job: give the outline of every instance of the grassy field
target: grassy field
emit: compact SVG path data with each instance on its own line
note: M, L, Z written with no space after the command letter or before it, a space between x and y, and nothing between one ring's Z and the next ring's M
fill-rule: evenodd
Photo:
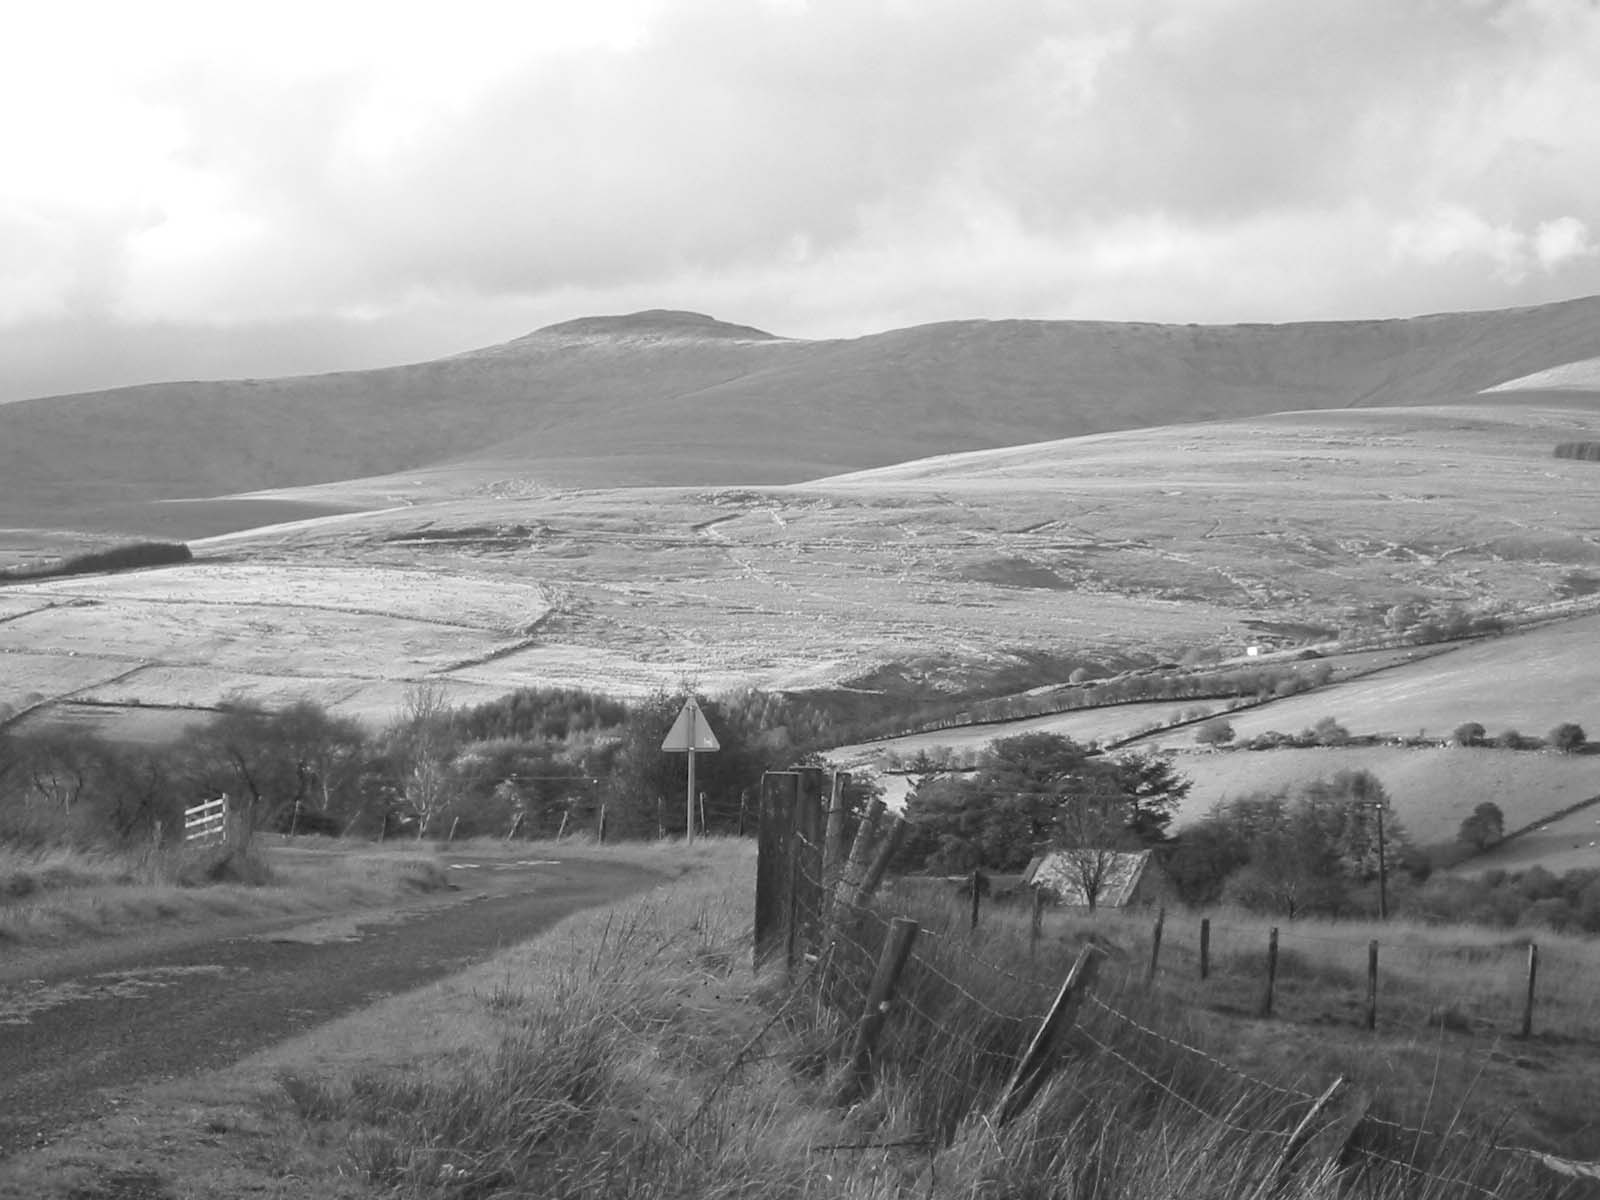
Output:
M114 852L54 848L33 852L0 845L0 942L14 954L20 949L57 949L87 940L161 925L337 911L446 887L447 879L432 844L419 847L319 841L262 836L255 840L248 855L209 847L172 847Z
M1456 648L1447 654L1290 698L1229 717L1241 742L1268 730L1296 733L1331 714L1356 735L1425 736L1446 739L1457 726L1475 720L1492 736L1508 728L1539 737L1561 722L1572 721L1600 732L1600 689L1595 686L1590 652L1600 641L1600 615L1562 621ZM1193 731L1151 736L1150 744L1164 746L1193 745Z
M1421 844L1451 840L1476 805L1489 800L1501 806L1508 830L1537 821L1551 813L1600 794L1600 759L1588 755L1572 756L1549 751L1507 751L1482 748L1411 749L1381 746L1260 751L1200 751L1181 753L1174 759L1176 768L1194 783L1180 810L1179 823L1199 817L1221 799L1288 788L1348 770L1369 770L1381 781L1412 838ZM1593 865L1600 865L1600 852L1595 852Z
M968 941L961 905L891 891L882 911L915 911L923 927L875 1065L875 1088L857 1104L835 1104L855 1009L748 968L751 847L710 840L685 857L679 845L622 850L676 863L679 881L611 910L588 913L457 978L390 1000L222 1071L124 1098L116 1116L0 1170L0 1195L108 1197L137 1180L153 1192L328 1196L803 1197L869 1200L927 1197L1076 1196L1279 1196L1291 1200L1557 1196L1559 1180L1512 1146L1575 1157L1600 1150L1585 1116L1595 1102L1591 945L1549 944L1557 970L1533 1040L1496 1038L1492 1029L1431 1018L1437 992L1481 984L1506 946L1471 931L1302 924L1285 933L1279 1015L1267 1021L1252 1014L1264 927L1245 921L1219 928L1211 990L1193 988L1192 937L1172 918L1155 989L1143 988L1149 916L1049 914L1042 944L1029 954L1026 910L986 909L981 940ZM1072 955L1089 941L1105 958L1056 1076L1022 1118L1000 1129L988 1117L1016 1057ZM1338 1001L1349 974L1343 955L1373 935L1390 947L1378 1032L1366 1033ZM1296 1169L1278 1171L1286 1135L1337 1076L1350 1080ZM1364 1107L1343 1169L1324 1162Z

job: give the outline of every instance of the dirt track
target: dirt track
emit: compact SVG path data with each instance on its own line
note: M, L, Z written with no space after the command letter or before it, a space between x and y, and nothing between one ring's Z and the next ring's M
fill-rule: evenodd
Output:
M67 1127L105 1112L111 1104L102 1089L124 1088L228 1064L267 1045L378 1000L446 976L539 932L568 914L648 887L661 878L642 868L603 862L482 862L450 871L463 888L452 903L426 902L393 911L269 928L161 948L99 949L25 979L0 977L0 1157L49 1141Z

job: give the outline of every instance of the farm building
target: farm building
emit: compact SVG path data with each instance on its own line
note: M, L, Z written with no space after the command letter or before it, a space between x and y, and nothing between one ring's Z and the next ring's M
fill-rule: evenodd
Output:
M1023 874L1023 884L1045 890L1065 905L1089 907L1089 899L1084 893L1083 879L1099 876L1100 884L1095 907L1122 908L1162 903L1171 898L1172 890L1163 870L1150 850L1133 852L1066 850L1055 850L1033 858Z

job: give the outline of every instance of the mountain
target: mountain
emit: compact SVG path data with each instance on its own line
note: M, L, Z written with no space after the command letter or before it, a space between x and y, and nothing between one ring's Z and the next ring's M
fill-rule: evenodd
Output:
M936 455L1096 433L1294 410L1464 402L1488 388L1600 355L1600 297L1529 308L1379 321L1213 326L1015 320L946 322L843 340L797 340L695 314L662 310L565 322L502 344L426 363L283 379L168 383L0 405L0 526L65 528L89 520L139 528L143 503L165 499L214 496L449 466L493 467L537 483L566 487L789 483Z

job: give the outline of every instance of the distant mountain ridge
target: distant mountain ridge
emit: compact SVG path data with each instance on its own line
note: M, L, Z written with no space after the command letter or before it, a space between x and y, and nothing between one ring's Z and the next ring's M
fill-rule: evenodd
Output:
M796 340L693 313L663 310L563 322L497 345L426 363L283 379L169 383L17 402L0 406L0 525L67 527L82 515L165 498L215 496L487 460L543 482L566 487L793 482L935 455L1103 432L1290 410L1468 401L1485 388L1600 355L1600 297L1528 308L1394 320L1227 326L1160 325L1078 321L954 321L840 340Z

